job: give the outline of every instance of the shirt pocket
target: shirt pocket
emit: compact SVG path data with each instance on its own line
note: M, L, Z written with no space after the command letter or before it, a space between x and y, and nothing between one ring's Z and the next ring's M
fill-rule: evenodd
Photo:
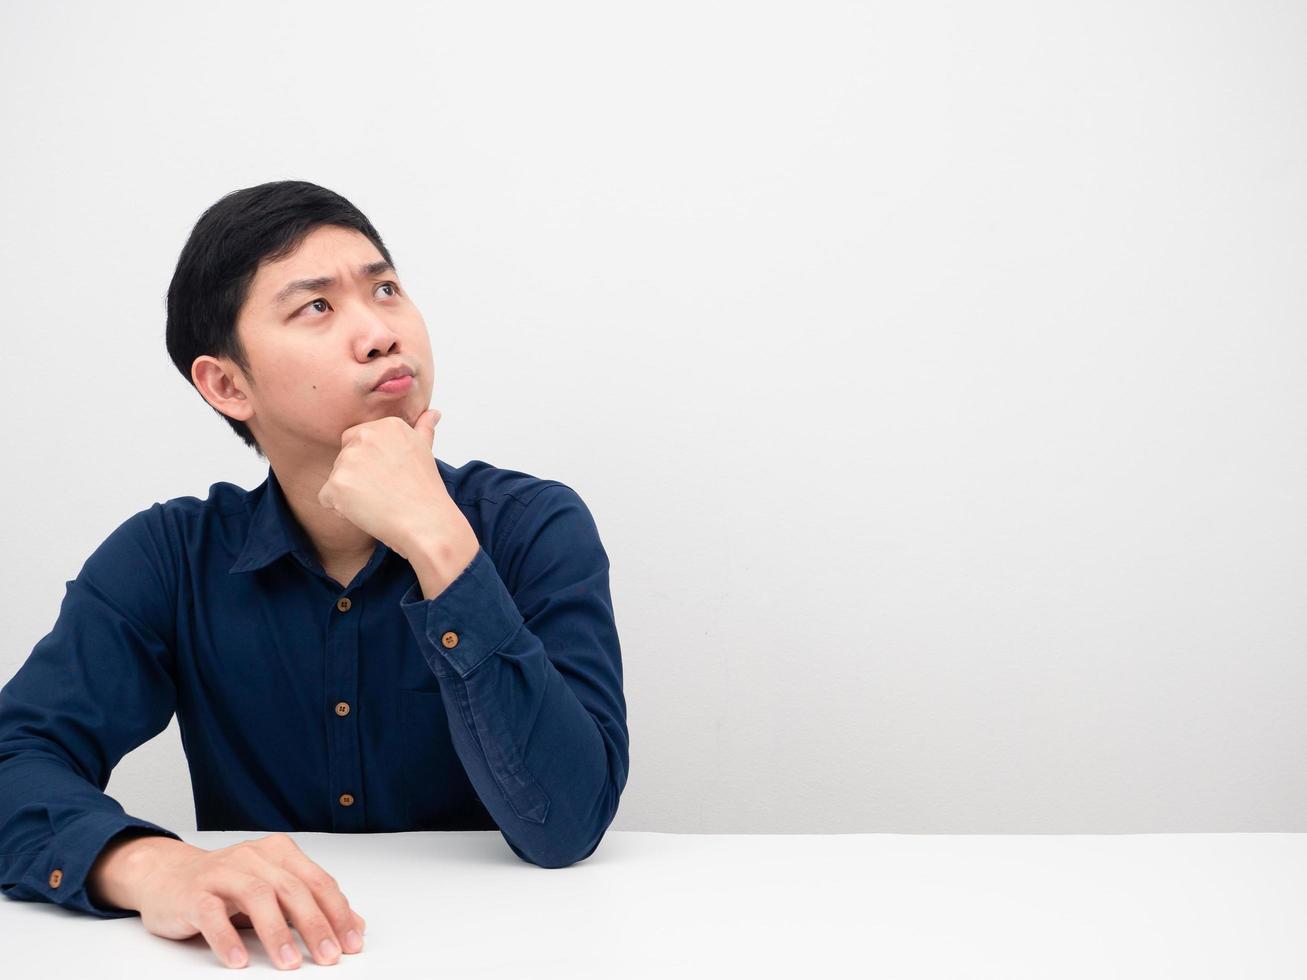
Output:
M470 830L497 829L497 825L479 798L454 747L442 695L439 691L400 690L400 715L402 742L400 751L406 826L412 830Z

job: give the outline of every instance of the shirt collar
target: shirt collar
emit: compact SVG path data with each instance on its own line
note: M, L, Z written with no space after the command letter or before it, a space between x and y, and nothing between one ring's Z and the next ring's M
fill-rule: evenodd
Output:
M251 498L257 497L248 527L244 546L228 573L243 572L262 568L288 552L296 554L302 562L311 566L310 556L315 553L306 534L290 509L273 469L269 468L265 482L249 493Z
M320 567L315 551L302 527L287 504L283 491L270 465L263 484L249 492L249 500L257 497L248 527L244 546L228 573L246 572L264 567L288 552L295 554L307 568ZM455 471L433 455L433 459L451 497L455 495L453 480ZM383 541L376 543L384 558L393 551Z

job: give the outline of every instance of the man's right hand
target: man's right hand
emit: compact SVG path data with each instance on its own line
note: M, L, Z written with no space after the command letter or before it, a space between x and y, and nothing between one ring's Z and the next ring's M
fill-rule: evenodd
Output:
M288 834L276 833L212 851L160 836L131 839L120 845L121 853L105 852L103 870L97 860L95 879L100 900L138 911L147 930L163 938L184 939L201 932L224 966L244 967L250 960L236 927L250 924L276 967L283 969L297 969L302 961L292 924L320 966L338 963L340 951L361 952L365 920L351 909L336 880L306 856Z

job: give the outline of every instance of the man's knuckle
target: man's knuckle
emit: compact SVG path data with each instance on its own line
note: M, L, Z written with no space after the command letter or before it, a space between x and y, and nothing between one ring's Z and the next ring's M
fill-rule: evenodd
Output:
M273 894L273 887L263 879L253 877L239 885L239 892L248 899L259 900L269 897Z
M287 873L282 873L275 878L276 886L279 893L290 898L300 899L310 894L308 887L300 878L293 874Z
M210 917L226 912L226 903L214 893L206 892L198 897L195 903L195 908L201 916Z
M212 869L200 873L194 880L194 886L198 893L197 897L201 896L206 893L217 893L230 884L229 873L224 869Z
M313 889L338 889L338 883L336 879L324 870L317 868L306 872L304 879Z

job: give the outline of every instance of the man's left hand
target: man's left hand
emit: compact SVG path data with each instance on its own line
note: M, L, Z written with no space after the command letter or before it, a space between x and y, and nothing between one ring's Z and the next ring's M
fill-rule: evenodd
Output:
M442 414L437 409L427 409L411 427L402 417L389 416L352 426L341 433L342 448L318 496L320 504L333 510L410 561L422 549L428 554L475 555L479 543L470 524L449 495L433 457L434 429Z

